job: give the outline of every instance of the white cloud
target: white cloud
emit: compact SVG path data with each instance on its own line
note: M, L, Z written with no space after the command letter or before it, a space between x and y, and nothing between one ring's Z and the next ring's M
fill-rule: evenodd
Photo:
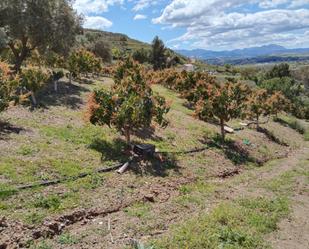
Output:
M85 20L84 25L85 28L89 28L101 30L104 30L111 27L113 23L109 20L103 17L99 16L86 16Z
M146 15L138 14L136 15L135 15L133 19L136 20L140 20L147 19L147 16Z
M166 6L161 15L157 18L153 19L153 23L167 25L171 27L181 27L186 28L186 33L180 37L173 40L169 43L178 42L191 41L194 47L225 49L240 47L246 47L256 45L261 45L274 42L282 44L291 45L291 40L294 36L295 45L300 39L307 40L309 45L308 35L304 35L305 31L309 29L309 9L304 7L299 9L286 9L288 8L273 9L277 6L286 6L291 5L297 1L281 0L267 0L263 1L251 0L247 1L239 0L230 1L218 0L201 1L197 0L173 0L170 4ZM300 6L304 6L305 1L301 1ZM246 11L247 7L251 7L251 11ZM255 6L261 6L262 10Z
M78 12L86 15L91 14L97 14L102 13L108 11L108 8L111 6L118 5L122 5L124 2L124 0L76 0L73 5L74 9L76 9Z
M159 4L160 1L163 1L161 0L136 0L135 3L135 4L132 10L136 12L142 10L143 10L150 7L150 6L154 6L158 4ZM128 0L131 1L133 0Z

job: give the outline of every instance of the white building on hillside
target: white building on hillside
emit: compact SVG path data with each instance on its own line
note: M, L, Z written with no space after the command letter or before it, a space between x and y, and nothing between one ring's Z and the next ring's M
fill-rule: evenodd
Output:
M195 70L195 66L192 64L184 64L183 67L184 70L188 72L193 72Z

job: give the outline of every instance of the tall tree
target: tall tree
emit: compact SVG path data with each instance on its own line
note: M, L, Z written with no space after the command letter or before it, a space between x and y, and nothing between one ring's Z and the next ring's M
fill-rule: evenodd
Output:
M75 41L75 35L80 31L81 19L72 8L72 0L1 0L0 5L0 27L4 29L7 37L7 46L11 49L14 56L14 70L19 71L22 64L25 59L30 56L31 53L35 48L42 52L49 50L54 51L58 53L67 54Z
M154 70L159 70L165 68L166 64L166 57L165 53L166 49L164 44L162 40L160 40L158 36L156 36L153 41L152 44L152 61Z

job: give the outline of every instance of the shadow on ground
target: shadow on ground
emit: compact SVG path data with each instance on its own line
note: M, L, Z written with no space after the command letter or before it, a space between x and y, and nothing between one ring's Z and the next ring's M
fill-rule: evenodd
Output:
M199 141L202 143L206 144L208 147L213 148L219 149L224 153L226 157L236 165L239 165L251 162L252 163L256 163L257 161L256 159L251 156L250 157L250 153L241 142L234 141L230 140L227 140L223 142L220 135L216 135L213 139L205 138Z
M289 145L283 141L282 141L278 138L270 131L265 128L260 127L256 130L261 133L262 133L271 141L280 145L288 147Z
M166 154L162 155L156 154L156 155L152 157L144 158L142 160L138 160L132 163L130 168L135 174L142 175L149 175L161 177L165 177L168 176L168 171L172 170L177 173L180 174L179 168L175 154Z
M67 82L63 81L59 81L58 86L58 90L56 93L53 88L55 86L51 83L49 84L43 89L38 94L38 101L40 106L44 108L48 109L49 106L65 106L72 109L79 109L84 103L81 95L85 92L89 92L90 91L86 88L82 86L74 84L71 84Z
M144 140L149 139L153 140L158 142L163 141L163 138L156 135L155 134L155 129L154 127L150 127L148 128L138 129L134 130L134 135Z
M167 176L167 171L172 170L179 172L179 168L177 164L176 155L171 154L167 154L161 155L156 154L155 156L146 158L144 157L135 158L130 166L130 170L136 174L143 175L149 175L158 176L162 177ZM120 139L116 139L111 142L99 139L96 139L90 144L88 148L95 150L101 153L101 158L102 162L107 161L116 161L125 163L125 162L129 161L132 155L129 150L127 145L124 141Z
M18 134L23 131L25 131L25 129L24 128L13 125L8 122L4 121L0 121L0 139L7 139L10 134L15 133L13 134Z

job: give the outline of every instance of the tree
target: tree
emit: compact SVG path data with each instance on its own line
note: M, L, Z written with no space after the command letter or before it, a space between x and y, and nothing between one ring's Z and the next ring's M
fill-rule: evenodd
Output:
M132 55L132 58L136 61L142 64L148 62L149 62L149 51L143 48L140 49L135 51L134 51Z
M58 81L62 78L64 77L64 73L62 69L53 69L52 74L52 78L54 85L54 91L57 92L58 92Z
M35 94L37 93L37 91L41 89L43 85L47 82L50 77L49 73L35 67L27 67L27 68L21 70L21 86L30 92L30 95L34 106L36 106L37 102Z
M246 85L239 83L231 83L229 82L221 86L213 85L208 85L207 89L207 93L197 102L195 112L198 117L202 120L207 121L211 119L215 119L219 121L221 129L222 142L225 140L225 128L224 130L225 123L232 119L242 117L246 104L247 95L249 91L248 87Z
M267 90L269 94L273 94L275 92L280 91L286 97L291 100L297 96L299 96L302 90L300 84L298 83L293 79L289 77L281 77L283 78L276 77L278 78L274 78L267 80L263 81L259 86Z
M101 58L103 62L110 63L112 60L112 51L110 46L108 43L101 39L94 43L90 48L90 49L97 57Z
M70 49L73 45L75 41L75 36L80 30L81 19L72 8L70 0L1 0L0 7L0 27L4 28L8 42L7 45L11 50L14 56L14 70L19 71L22 64L25 59L30 56L31 52L37 48L43 54L47 49L58 53L67 54Z
M80 49L75 51L71 53L68 59L67 66L67 67L70 72L70 83L72 77L79 77L80 74L86 74L90 73L99 72L101 68L101 63L99 59L91 52L88 51L84 49Z
M285 63L280 63L282 64L276 65L267 73L266 74L266 79L278 78L291 77L291 73L289 68L289 64Z
M0 112L6 109L10 101L13 99L15 91L19 84L19 78L17 75L13 75L7 63L0 61Z
M156 36L153 41L152 44L152 52L151 57L154 70L158 70L162 69L166 67L166 58L165 53L166 49L164 44L162 40L160 40L158 36Z
M259 128L259 124L260 116L263 115L265 116L270 114L270 111L271 107L269 101L269 95L265 89L259 89L252 91L248 99L247 106L247 116L250 118L255 120L256 126L258 130Z
M164 98L153 94L152 90L143 78L141 72L141 66L128 58L125 62L120 64L115 73L114 78L115 83L110 92L103 89L94 91L89 99L88 108L88 117L91 123L101 125L113 126L124 135L128 144L131 142L131 134L136 130L150 127L152 120L164 127L168 124L164 116L169 110L169 109Z

